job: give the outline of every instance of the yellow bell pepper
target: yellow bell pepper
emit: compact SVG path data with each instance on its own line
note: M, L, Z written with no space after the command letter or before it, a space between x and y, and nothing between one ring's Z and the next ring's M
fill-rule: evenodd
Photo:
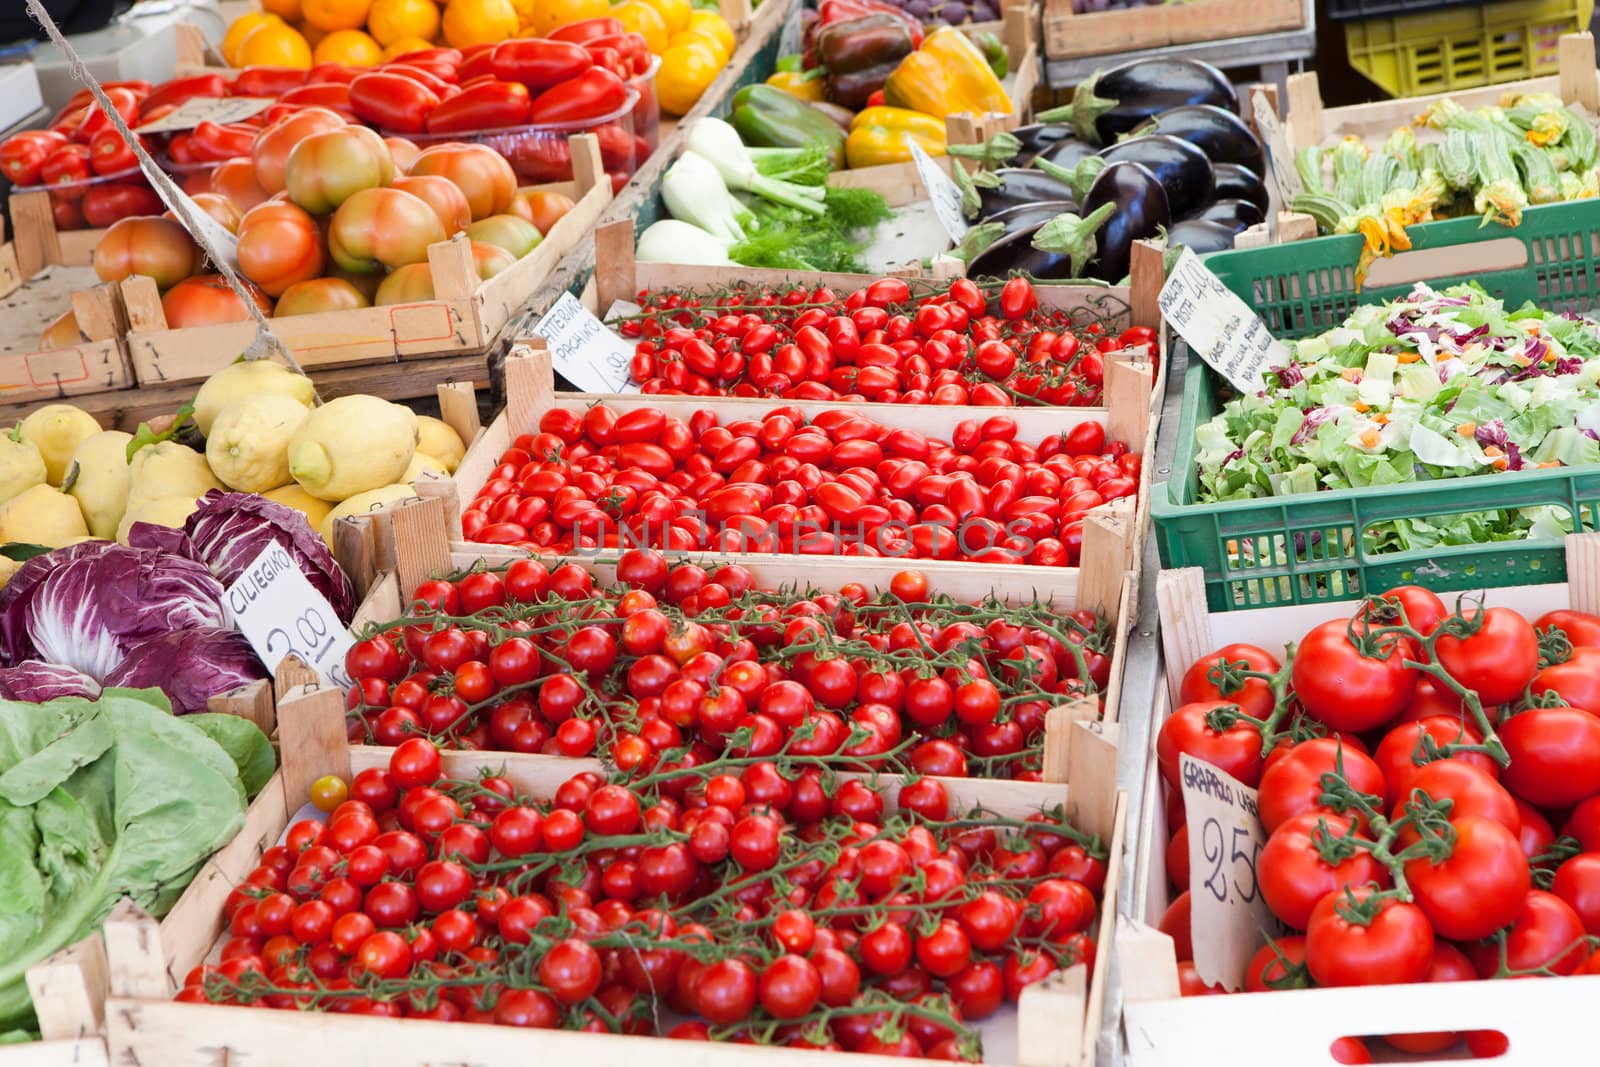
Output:
M876 106L861 110L852 121L845 147L847 164L852 168L906 162L911 159L911 144L915 142L932 157L946 155L946 132L943 122L926 114L898 107Z
M672 116L682 116L690 110L724 67L726 61L716 54L714 41L695 40L671 45L661 57L661 66L656 76L656 88L661 111Z
M928 35L920 49L904 58L883 86L885 103L894 107L907 108L942 119L952 114L1012 113L1012 103L1000 81L989 67L981 51L958 29L943 27Z
M807 102L822 102L825 98L824 92L826 85L826 79L818 77L808 79L802 71L780 71L767 78L766 84Z

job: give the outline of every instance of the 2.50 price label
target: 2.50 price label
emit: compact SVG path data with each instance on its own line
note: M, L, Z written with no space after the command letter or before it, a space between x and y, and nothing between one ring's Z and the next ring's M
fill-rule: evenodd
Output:
M1280 927L1261 896L1257 868L1265 837L1258 813L1256 792L1211 764L1184 754L1179 761L1189 840L1191 921L1195 968L1204 982L1240 990L1248 961L1261 944L1263 932L1275 934Z
M325 597L313 587L288 552L276 542L264 549L225 592L224 602L230 619L246 638L269 671L274 671L287 656L294 655L316 670L332 685L347 688L353 683L344 667L345 655L355 642Z

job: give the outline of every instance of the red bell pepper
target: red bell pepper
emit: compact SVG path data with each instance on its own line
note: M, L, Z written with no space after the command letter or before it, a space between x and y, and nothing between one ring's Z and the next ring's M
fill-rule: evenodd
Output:
M164 204L153 190L141 182L114 182L95 186L87 190L81 202L81 209L84 220L92 227L106 227L123 218L158 214L164 211Z
M886 13L894 15L906 23L912 35L914 46L919 48L924 36L921 22L901 8L875 0L821 0L818 6L818 18L809 29L813 32L833 22L843 21L874 13Z
M100 84L103 89L122 89L130 91L141 100L152 91L152 84L144 80L107 81ZM84 88L76 91L63 107L62 112L86 106L95 102L90 89Z
M192 132L190 148L197 161L206 162L221 162L240 157L248 157L258 131L253 127L241 124L223 125L207 121L199 123Z
M483 76L494 76L494 70L492 60L493 53L492 49L477 51L474 55L466 58L457 69L457 76L460 83L465 84L470 81Z
M13 135L0 144L0 173L14 186L26 187L40 184L40 171L44 163L55 150L68 143L66 137L60 133L48 130L29 130Z
M190 146L192 137L190 131L182 131L170 135L165 152L167 159L176 164L184 165L193 164L197 161Z
M625 33L627 28L620 20L613 17L598 17L578 21L559 28L550 34L551 39L583 44L595 38Z
M595 66L581 74L547 90L533 100L529 118L534 123L569 122L605 118L626 105L628 90L626 84L613 72Z
M307 83L309 84L290 90L279 98L279 103L299 107L323 107L342 112L353 112L351 89L350 85L336 82Z
M541 92L579 75L593 65L590 52L581 45L566 41L533 38L508 40L497 44L490 54L493 73L503 81L519 83L535 92Z
M460 64L450 63L424 57L407 60L401 65L422 70L430 74L438 80L447 84L455 84L460 82ZM387 70L394 64L387 64L379 69Z
M340 83L348 85L356 77L367 72L367 68L354 67L336 63L320 63L313 66L307 73L306 84Z
M441 97L457 82L452 80L447 81L425 68L408 64L392 63L379 68L384 72L402 74L419 82Z
M108 100L124 122L130 126L136 123L140 98L133 90L124 88L112 88L105 90ZM100 130L112 128L110 120L97 104L91 105L74 134L74 139L86 146Z
M96 175L108 175L123 172L138 165L137 158L132 148L116 130L106 129L97 134L90 143L90 165Z
M56 186L86 182L93 176L90 160L90 149L84 144L70 143L57 147L44 162L40 170L40 182L48 186ZM74 190L56 190L60 195L75 199L82 196L82 187Z
M219 73L208 73L172 79L158 86L140 101L139 113L141 122L149 120L150 113L159 107L180 105L191 99L200 98L219 98L228 95L228 81Z
M632 65L617 48L591 43L585 46L595 66L608 70L625 80L632 75Z
M229 87L231 96L275 98L307 82L308 70L295 68L260 66L251 66L241 70Z
M437 106L427 118L427 130L431 133L458 133L526 126L532 97L526 86L516 82L491 81L467 88Z
M472 45L463 50L447 47L435 47L413 51L394 57L391 62L411 64L419 62L429 64L441 64L457 68L467 58L474 53L492 49L492 44Z
M73 137L89 111L89 105L65 108L54 117L49 124L48 128L69 137Z
M607 171L624 170L632 170L636 164L636 146L632 134L616 123L608 123L590 131L596 135L603 166Z
M350 85L350 104L358 118L377 126L386 132L405 134L425 132L428 116L440 103L439 97L424 85L405 75L378 71L362 75Z

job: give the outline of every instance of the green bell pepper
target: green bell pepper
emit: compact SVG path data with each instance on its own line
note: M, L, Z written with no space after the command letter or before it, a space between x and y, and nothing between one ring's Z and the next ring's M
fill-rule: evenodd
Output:
M758 84L743 87L733 96L730 120L746 145L753 147L803 148L819 142L829 152L833 169L843 168L845 133L831 118L792 95L768 85Z

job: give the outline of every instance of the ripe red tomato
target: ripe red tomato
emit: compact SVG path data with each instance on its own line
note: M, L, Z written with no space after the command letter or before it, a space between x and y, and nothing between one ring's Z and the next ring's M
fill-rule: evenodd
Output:
M1386 724L1409 703L1416 686L1417 673L1403 665L1410 647L1389 641L1368 656L1352 644L1349 636L1353 628L1359 637L1361 628L1343 620L1330 620L1312 629L1298 646L1290 679L1296 695L1307 712L1333 730L1359 732Z
M1457 638L1447 633L1436 640L1435 651L1440 665L1461 685L1476 692L1486 707L1510 702L1521 696L1538 671L1538 641L1533 626L1517 612L1509 608L1494 607L1483 611L1479 628L1471 637Z
M1434 950L1434 934L1421 908L1390 897L1376 898L1372 888L1353 888L1353 903L1343 894L1328 894L1313 909L1307 928L1306 963L1318 985L1335 986L1404 984L1422 981L1428 973Z

